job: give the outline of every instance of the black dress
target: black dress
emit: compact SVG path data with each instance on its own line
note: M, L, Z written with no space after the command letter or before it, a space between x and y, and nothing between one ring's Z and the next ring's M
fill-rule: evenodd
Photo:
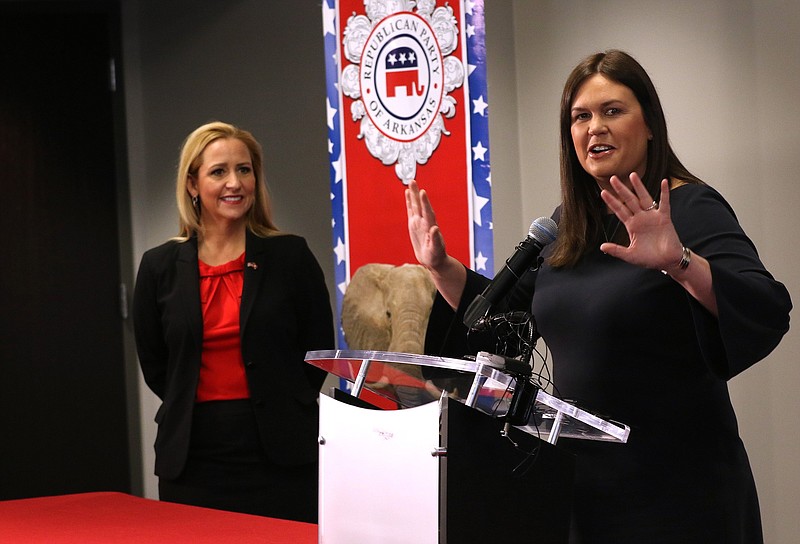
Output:
M592 249L574 268L554 269L546 265L526 276L510 299L530 301L540 335L552 355L555 394L594 412L631 426L628 444L562 439L558 445L577 455L572 542L623 543L757 543L762 541L760 515L755 486L725 382L767 355L788 330L791 302L786 288L766 271L753 245L741 229L731 208L717 192L704 185L684 185L669 193L674 224L682 243L710 261L719 314L717 320L673 280L659 271L639 268ZM475 346L464 347L452 327L452 315L440 299L435 305L427 347L432 351L474 350ZM459 315L488 280L470 272Z

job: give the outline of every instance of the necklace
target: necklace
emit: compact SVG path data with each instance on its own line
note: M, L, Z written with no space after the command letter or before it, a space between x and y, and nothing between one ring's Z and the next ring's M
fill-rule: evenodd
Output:
M611 242L615 237L621 223L617 217L613 214L607 214L603 219L601 225L604 237L606 242ZM613 221L615 223L614 227L610 234L608 234L608 229Z

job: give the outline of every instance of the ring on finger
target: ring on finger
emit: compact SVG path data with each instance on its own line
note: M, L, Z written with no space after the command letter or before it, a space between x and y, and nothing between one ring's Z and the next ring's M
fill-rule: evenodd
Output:
M643 211L650 211L658 208L658 203L655 201L653 201L651 205L649 207L645 208L643 208Z

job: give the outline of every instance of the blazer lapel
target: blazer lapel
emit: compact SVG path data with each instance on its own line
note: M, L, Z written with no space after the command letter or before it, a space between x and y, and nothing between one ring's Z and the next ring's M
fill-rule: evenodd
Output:
M261 286L265 274L268 257L267 245L269 244L269 238L261 238L253 234L248 229L246 241L245 262L243 290L240 311L240 330L244 332L247 322Z
M200 297L197 239L194 237L179 246L176 268L177 278L176 290L184 307L187 311L185 314L190 328L198 346L202 346L203 330L202 311Z

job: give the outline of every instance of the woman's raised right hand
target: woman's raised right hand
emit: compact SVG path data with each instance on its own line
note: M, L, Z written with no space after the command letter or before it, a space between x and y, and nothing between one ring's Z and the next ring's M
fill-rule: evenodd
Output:
M457 308L466 282L466 268L454 258L447 254L444 239L436 220L434 212L425 190L420 190L416 182L412 180L405 191L409 235L417 261L431 272L432 278L439 292L452 308Z
M435 213L425 190L420 190L416 182L412 179L405 191L409 236L417 261L430 270L434 271L446 261L447 255L443 236L436 221Z

